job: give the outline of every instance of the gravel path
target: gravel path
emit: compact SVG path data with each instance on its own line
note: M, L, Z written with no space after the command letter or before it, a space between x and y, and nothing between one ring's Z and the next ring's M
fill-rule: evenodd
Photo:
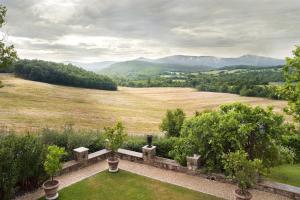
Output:
M121 160L119 168L136 174L141 175L165 182L173 184L187 188L204 193L210 194L219 197L226 199L234 199L233 191L237 187L230 184L213 181L203 178L189 175L172 171L165 170L151 166L147 165L130 162L125 160ZM61 182L60 189L68 186L72 184L94 175L107 169L107 163L102 161L87 167L74 172L69 173L56 178L58 180ZM252 190L253 200L287 200L289 199L278 195L260 191L256 190ZM20 197L16 198L16 200L33 200L38 199L44 195L43 189L39 189L33 193L29 193Z

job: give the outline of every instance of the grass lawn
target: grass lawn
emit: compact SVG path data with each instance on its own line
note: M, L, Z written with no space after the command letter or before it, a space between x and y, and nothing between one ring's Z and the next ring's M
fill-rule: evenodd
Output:
M268 175L268 179L278 182L287 184L300 187L300 164L297 164L293 165L282 165L271 169L271 173Z
M275 110L281 112L282 108L286 106L286 102L262 98L244 97L238 95L232 94L208 92L199 92L194 89L188 88L129 88L119 87L117 91L105 91L101 90L67 87L25 80L8 75L0 75L0 79L5 87L0 88L0 127L4 125L17 131L22 132L28 130L37 130L45 127L60 128L67 123L74 123L74 128L89 129L102 129L103 127L112 125L118 120L123 122L129 134L160 133L159 125L166 112L167 109L172 109L181 108L186 112L188 116L192 116L196 110L201 111L207 109L213 109L224 103L242 102L254 105L259 105L264 107L273 105Z
M114 174L106 171L98 174L61 190L59 193L60 197L58 198L61 200L83 200L81 199L90 200L161 200L214 200L221 199L216 197L191 190L181 187L162 182L138 175L124 171L120 171Z

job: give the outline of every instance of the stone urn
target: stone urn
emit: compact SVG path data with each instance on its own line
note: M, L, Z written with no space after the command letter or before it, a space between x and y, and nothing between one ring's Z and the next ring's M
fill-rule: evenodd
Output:
M59 195L58 192L59 184L60 184L58 180L51 180L44 182L44 184L42 186L45 192L45 198L48 200L52 200L57 199Z
M251 193L247 191L243 194L242 193L240 189L236 189L234 192L235 198L235 200L251 200L252 198L252 197Z
M109 172L118 172L118 170L119 158L111 157L107 159L107 160L109 167Z

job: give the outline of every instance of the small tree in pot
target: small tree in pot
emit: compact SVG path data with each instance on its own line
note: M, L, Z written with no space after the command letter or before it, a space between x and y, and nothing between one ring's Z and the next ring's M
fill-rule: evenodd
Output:
M235 194L236 200L250 200L252 197L251 193L247 190L250 188L257 182L257 176L260 172L262 168L262 161L258 159L254 159L253 161L249 160L248 159L248 154L244 151L237 151L224 155L223 158L224 168L227 174L234 180L238 183L238 189L235 190Z
M44 168L46 172L51 178L52 179L47 181L43 184L43 188L44 190L46 195L46 199L57 199L58 197L58 193L57 191L59 186L59 182L58 180L54 180L54 176L62 169L61 157L64 155L66 155L64 148L61 148L55 145L48 147L48 153L46 157L46 159L44 163Z
M104 137L105 135L106 141L105 139L106 144L106 148L109 150L111 150L111 153L107 160L107 161L109 165L109 172L117 172L118 170L118 166L119 160L116 155L117 150L121 147L123 143L127 136L124 130L124 127L121 122L118 122L114 127L110 128L105 128Z

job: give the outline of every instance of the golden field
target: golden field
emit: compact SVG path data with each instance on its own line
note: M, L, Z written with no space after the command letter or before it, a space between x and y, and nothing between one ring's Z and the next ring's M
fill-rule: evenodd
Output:
M59 128L68 123L73 123L75 128L102 129L103 127L111 125L118 120L123 122L129 133L134 134L159 133L159 124L167 109L182 108L190 117L196 110L200 111L206 109L213 109L222 104L237 102L247 103L251 105L270 106L274 106L274 111L281 112L286 105L286 102L262 98L244 97L232 94L208 92L199 92L190 88L131 88L119 87L119 91L108 91L67 87L25 80L8 75L2 74L0 78L4 85L0 90L0 126L11 128L18 132L26 130L34 130L45 127Z

